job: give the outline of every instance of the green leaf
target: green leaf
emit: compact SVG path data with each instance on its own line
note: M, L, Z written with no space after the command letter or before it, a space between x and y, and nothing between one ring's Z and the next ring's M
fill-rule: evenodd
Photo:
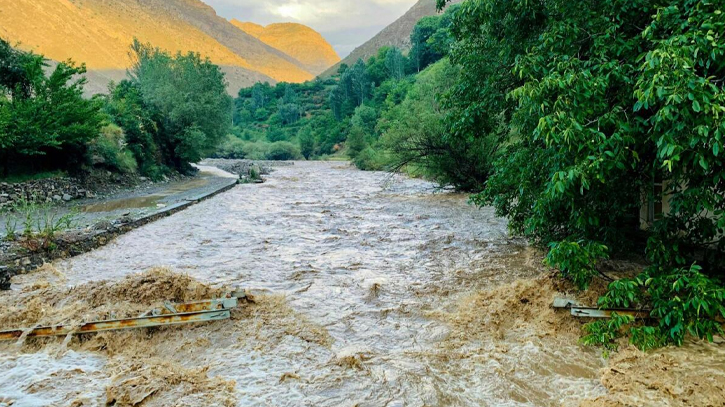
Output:
M696 100L694 100L692 104L692 107L695 112L699 112L701 111L701 107L698 101Z

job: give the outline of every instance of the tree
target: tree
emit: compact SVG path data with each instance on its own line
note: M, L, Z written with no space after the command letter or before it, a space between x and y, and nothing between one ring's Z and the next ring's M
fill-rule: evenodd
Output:
M451 65L446 58L430 66L418 75L416 82L408 92L401 103L395 105L383 113L378 125L382 132L381 143L390 154L389 161L390 168L395 171L406 168L415 170L443 185L452 185L461 190L478 191L484 186L482 182L492 170L492 161L481 158L491 157L499 146L495 143L489 144L490 139L484 138L472 140L466 143L453 143L447 131L445 119L447 112L437 100L437 95L445 92L454 85L460 69Z
M392 48L387 52L385 61L386 65L389 75L389 77L395 80L401 80L405 75L405 65L404 58L402 54L398 48Z
M101 103L99 99L83 99L83 93L85 66L77 66L71 61L59 63L50 75L46 75L44 69L47 65L42 56L15 50L5 41L0 39L0 156L3 175L7 175L10 165L30 156L43 156L54 155L60 157L63 166L72 163L83 155L86 143L98 136L105 120L101 110Z
M419 20L416 24L411 34L411 42L412 46L411 53L417 72L419 72L431 63L438 59L442 56L432 49L427 43L428 39L432 37L439 28L440 20L440 16L426 16Z
M128 149L132 152L139 166L139 170L142 174L156 178L160 176L165 165L157 144L158 126L152 113L152 109L144 102L139 84L128 80L123 80L113 87L106 106L106 110L114 123L123 129Z
M283 125L287 125L295 123L300 120L301 114L301 108L298 104L294 103L283 103L282 99L278 105L278 113L281 121Z
M502 148L485 188L473 201L494 206L498 214L508 216L511 229L550 249L546 261L583 288L599 273L595 262L622 251L640 250L651 262L638 278L611 281L608 293L599 299L599 306L619 308L640 305L651 307L653 319L635 327L626 316L588 325L585 343L607 345L626 330L632 342L643 349L670 344L682 344L686 335L709 339L723 330L717 319L725 314L724 255L725 217L724 165L721 157L725 97L723 85L725 42L720 34L725 30L725 19L718 3L705 1L613 0L574 3L561 0L534 2L484 0L463 3L451 29L456 40L450 59L463 68L456 84L443 100L450 111L451 140L475 140L488 137L499 138ZM651 219L647 232L640 231L642 197L650 201L668 198L671 210ZM654 190L655 183L662 185L663 194Z
M270 94L272 93L272 89L269 83L257 83L252 86L251 91L252 109L256 110L257 109L266 108L267 104L270 99Z
M347 149L347 153L350 158L355 159L367 146L365 139L365 135L364 130L357 126L353 126L350 130L347 140L346 145Z
M353 116L351 120L351 124L361 129L366 136L376 136L376 127L378 119L378 111L372 107L363 105L356 108Z
M349 73L352 90L356 102L356 106L362 105L365 101L370 91L371 83L367 74L365 64L362 59L359 59L351 69L345 72L343 76Z
M306 126L301 129L298 133L298 141L300 146L300 150L305 159L310 159L315 149L315 140L314 136L310 127Z
M182 171L190 171L189 163L197 161L214 149L220 140L230 132L231 112L229 108L232 102L230 97L226 92L226 84L224 76L219 67L195 53L171 55L159 49L135 40L132 49L135 62L130 72L132 82L137 86L145 106L153 111L154 120L157 125L156 142L164 158L165 164Z

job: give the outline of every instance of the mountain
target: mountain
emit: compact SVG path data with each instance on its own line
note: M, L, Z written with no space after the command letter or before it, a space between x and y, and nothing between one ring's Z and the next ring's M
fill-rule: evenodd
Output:
M333 65L340 61L340 57L329 43L316 31L304 25L295 23L279 23L271 24L265 27L254 23L240 21L233 19L231 23L242 30L269 45L293 57L302 63L308 71L316 75L320 74Z
M337 64L331 67L321 74L322 77L328 77L335 74L342 63L349 65L353 65L359 59L367 60L370 57L377 54L379 48L386 46L392 46L407 52L411 47L410 36L417 22L424 17L437 14L436 5L436 0L419 0L416 4L409 9L406 13L381 31L371 39L355 49L345 58ZM450 4L460 3L463 0L454 0Z
M249 86L258 81L278 81L301 82L315 77L302 62L244 32L216 14L212 8L198 0L0 0L0 36L13 43L19 43L20 48L42 54L51 60L62 61L69 59L87 64L91 93L107 88L106 79L120 79L130 64L129 47L134 37L171 52L199 52L223 68L230 84L230 93L235 93L241 86Z

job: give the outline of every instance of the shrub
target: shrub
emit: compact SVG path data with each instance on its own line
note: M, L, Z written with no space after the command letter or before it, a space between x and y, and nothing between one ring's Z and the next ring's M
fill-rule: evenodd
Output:
M298 146L290 142L280 141L271 144L267 152L266 157L269 160L297 160L302 158L300 151Z
M125 173L131 173L136 172L138 165L131 151L126 148L125 136L121 128L114 124L110 124L101 129L100 136L88 144L87 156L92 165L101 165L113 170Z
M367 145L361 152L357 154L353 161L354 165L361 170L370 171L381 171L387 169L388 163L384 154L384 153L378 151Z
M248 143L232 135L228 135L224 141L220 144L214 156L218 158L237 159L242 159L246 157L246 154L244 150L245 145Z
M248 142L242 147L242 151L245 157L245 158L253 160L266 160L269 149L270 143L264 142Z

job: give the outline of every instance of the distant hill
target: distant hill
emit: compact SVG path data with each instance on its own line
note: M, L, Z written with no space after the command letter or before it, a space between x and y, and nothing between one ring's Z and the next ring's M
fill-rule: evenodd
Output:
M232 24L265 43L291 56L301 62L308 71L316 75L320 74L333 65L340 61L340 57L329 43L316 31L304 25L295 23L279 23L271 24L265 27L254 23L231 20Z
M355 49L345 58L337 64L331 67L321 74L322 77L328 77L334 75L337 71L340 64L344 63L348 65L352 65L360 59L366 60L377 53L378 49L384 46L393 46L407 52L411 48L410 37L414 27L421 18L437 14L436 5L436 0L419 0L415 5L402 16L381 31L371 39ZM459 3L463 0L454 0L451 4Z
M129 47L134 37L169 51L195 51L207 56L227 73L231 93L235 93L240 87L249 86L258 81L277 81L300 82L313 78L314 74L300 61L246 33L217 15L213 9L198 0L3 0L0 3L0 36L13 43L19 43L20 48L42 54L51 60L62 61L69 59L86 64L89 70L89 91L93 93L107 89L107 79L119 79L130 65Z

